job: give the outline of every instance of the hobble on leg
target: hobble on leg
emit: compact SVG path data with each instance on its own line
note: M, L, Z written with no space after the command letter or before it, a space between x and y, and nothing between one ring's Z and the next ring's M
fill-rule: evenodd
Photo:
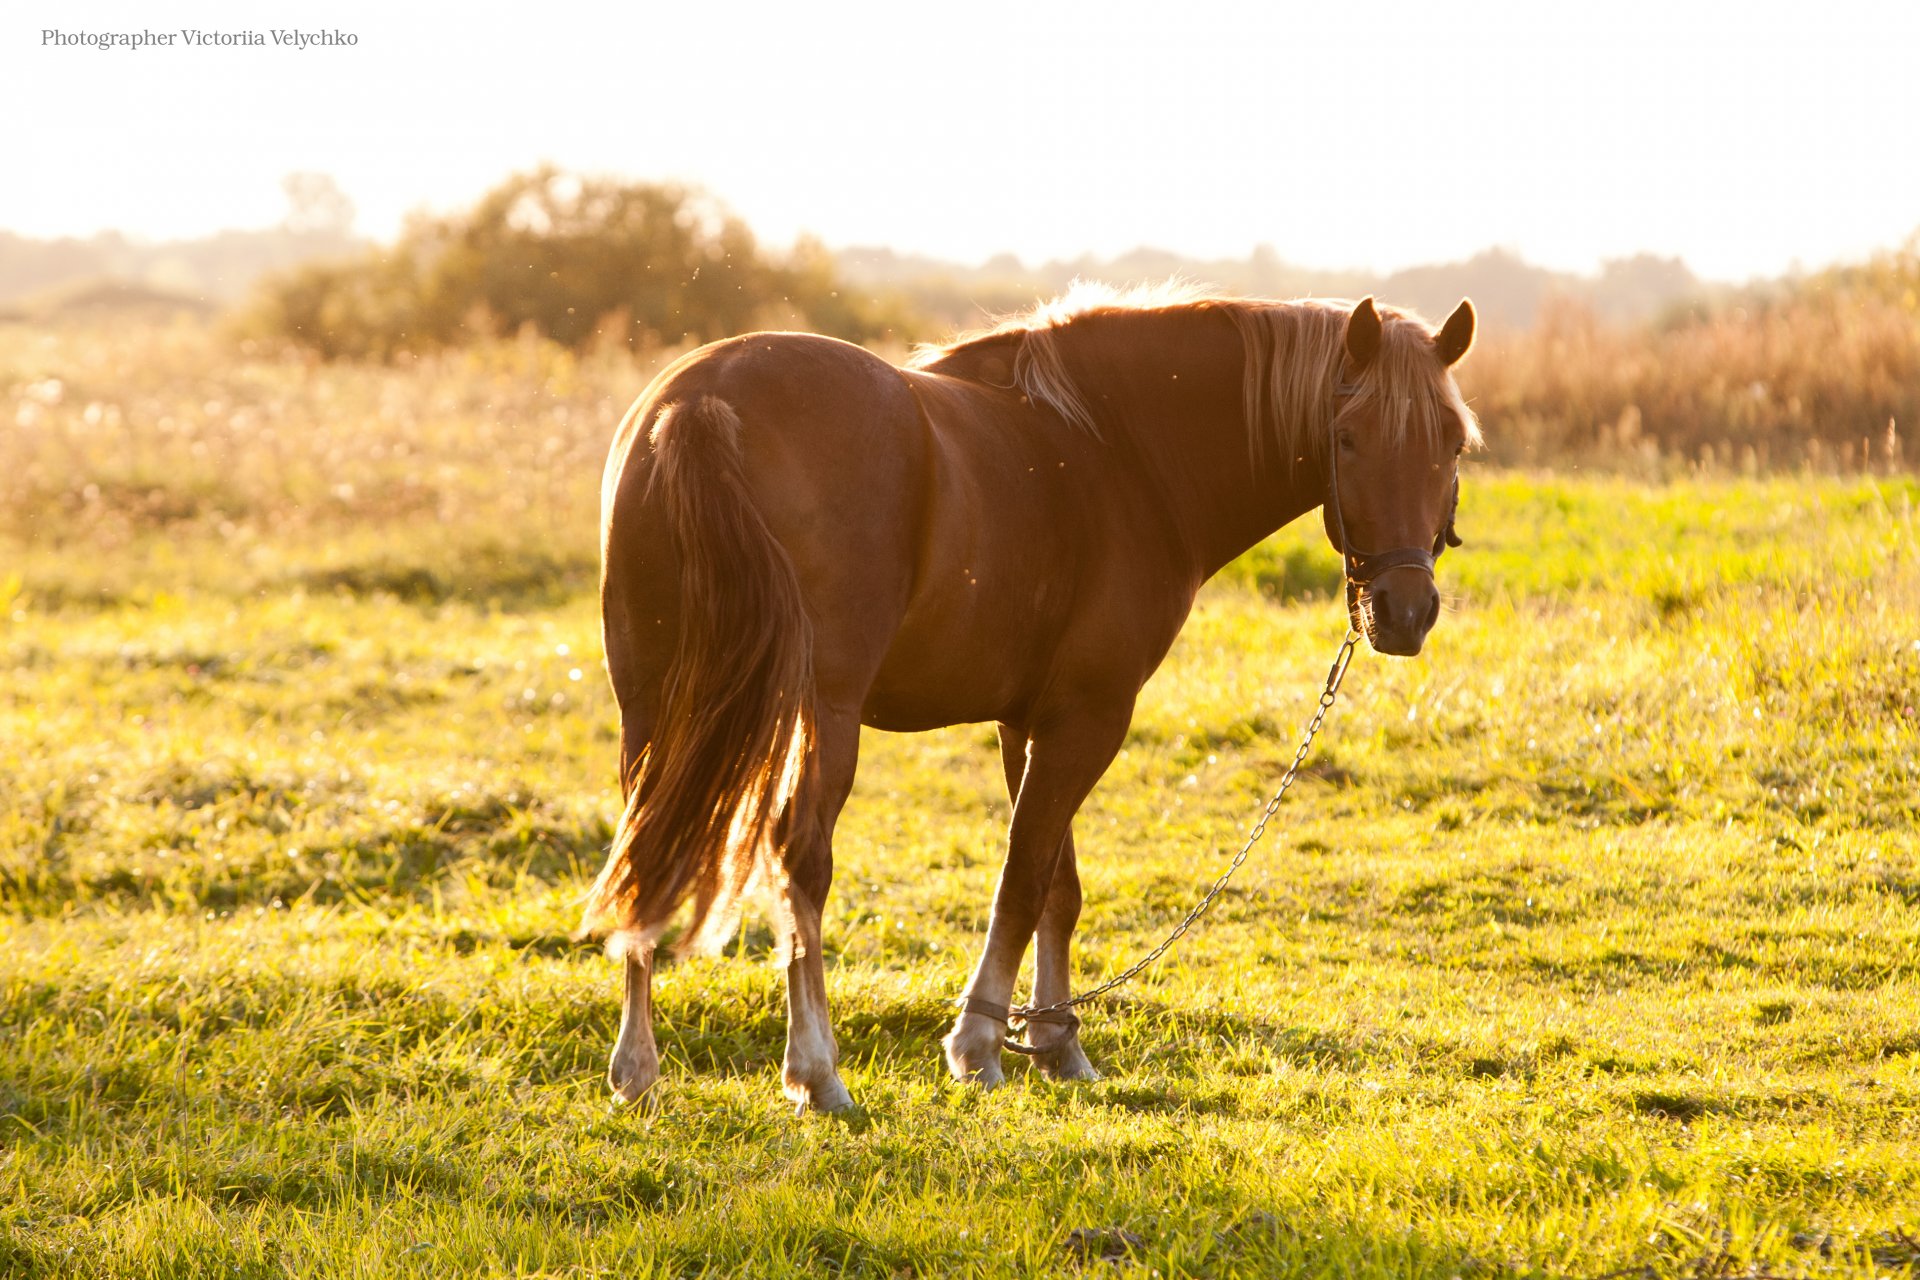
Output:
M1026 938L1019 935L1014 946L1009 946L1006 938L1015 931L1007 927L1004 914L997 908L989 929L987 948L969 986L969 999L978 1007L995 1008L995 1013L981 1013L975 1008L963 1009L942 1044L950 1073L956 1080L991 1088L1005 1081L1000 1059L1008 1024L997 1012L1008 1004Z
M1066 853L1072 816L1119 747L1131 712L1131 702L1116 703L1048 721L1027 742L1005 860L983 955L967 990L975 1006L1003 1007L1010 1001L1026 945L1040 924L1058 864ZM999 1059L1005 1024L972 1008L959 1015L944 1044L949 1068L957 1079L990 1086L1003 1080ZM1002 751L1011 791L1020 761L1015 741L1003 725ZM1066 989L1064 945L1046 980Z
M1034 884L1033 859L1023 857L1018 807L1007 861L1004 865L982 957L969 983L963 1008L942 1043L948 1068L954 1079L992 1089L1005 1081L1001 1058L1007 1031L1006 1014L1043 893L1044 881Z
M1006 1029L1004 1017L1000 1010L1011 996L990 997L987 993L1002 986L1010 993L1020 957L1014 956L1013 972L997 973L989 969L997 942L1005 942L998 904L989 927L988 945L968 987L971 996L980 997L982 1007L993 1011L981 1014L966 1010L959 1014L943 1044L948 1069L955 1079L990 1088L1004 1081L1000 1056ZM1017 809L1027 758L1027 734L1014 724L1002 723L999 727L999 740L1009 799Z

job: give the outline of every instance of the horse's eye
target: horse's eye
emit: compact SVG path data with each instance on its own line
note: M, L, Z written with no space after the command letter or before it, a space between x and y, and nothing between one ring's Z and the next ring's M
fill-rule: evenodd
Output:
M1351 432L1342 430L1338 436L1338 443L1342 451L1346 453L1353 453L1357 451L1357 445Z

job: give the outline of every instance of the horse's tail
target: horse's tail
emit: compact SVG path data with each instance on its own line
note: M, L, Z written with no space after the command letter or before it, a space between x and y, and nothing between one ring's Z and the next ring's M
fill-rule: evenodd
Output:
M627 780L627 801L604 868L588 893L582 931L613 931L617 942L649 949L681 902L694 900L681 950L717 947L732 934L749 887L764 887L777 914L785 919L787 898L779 847L805 779L813 720L812 632L792 563L767 526L747 487L740 442L741 421L731 406L715 397L665 407L651 430L653 469L644 500L665 510L680 565L680 619L676 650L668 668L650 738ZM775 923L782 944L793 932Z

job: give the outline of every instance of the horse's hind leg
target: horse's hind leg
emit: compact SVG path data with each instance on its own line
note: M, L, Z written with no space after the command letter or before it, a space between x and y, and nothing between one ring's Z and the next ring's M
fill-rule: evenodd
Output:
M638 1100L659 1078L659 1061L651 1021L650 985L652 964L651 949L635 944L623 955L624 973L623 1009L619 1033L609 1064L608 1083L613 1093L620 1101L630 1103Z
M799 1110L840 1111L854 1104L837 1071L837 1051L826 994L822 948L822 914L832 878L832 832L855 775L859 741L859 716L837 714L821 706L815 744L815 783L811 814L797 813L784 853L794 930L787 978L789 1023L783 1074L784 1091Z
M608 1083L615 1097L629 1104L639 1099L659 1078L659 1061L651 1017L650 982L653 962L652 939L624 938L615 940L622 952L624 986L621 1025L609 1064ZM633 709L623 710L621 775L623 793L629 800L634 783L635 767L648 738L642 717Z

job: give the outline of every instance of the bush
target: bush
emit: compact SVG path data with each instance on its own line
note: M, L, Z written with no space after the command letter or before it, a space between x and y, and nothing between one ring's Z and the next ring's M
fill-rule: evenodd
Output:
M528 329L576 351L600 342L646 347L710 340L755 328L802 326L856 341L912 337L910 319L900 307L842 289L826 250L806 240L784 257L764 253L743 223L700 194L677 186L621 183L545 169L507 179L469 211L446 218L416 218L395 246L346 262L311 266L266 283L249 320L252 330L309 348L325 358L388 358Z

